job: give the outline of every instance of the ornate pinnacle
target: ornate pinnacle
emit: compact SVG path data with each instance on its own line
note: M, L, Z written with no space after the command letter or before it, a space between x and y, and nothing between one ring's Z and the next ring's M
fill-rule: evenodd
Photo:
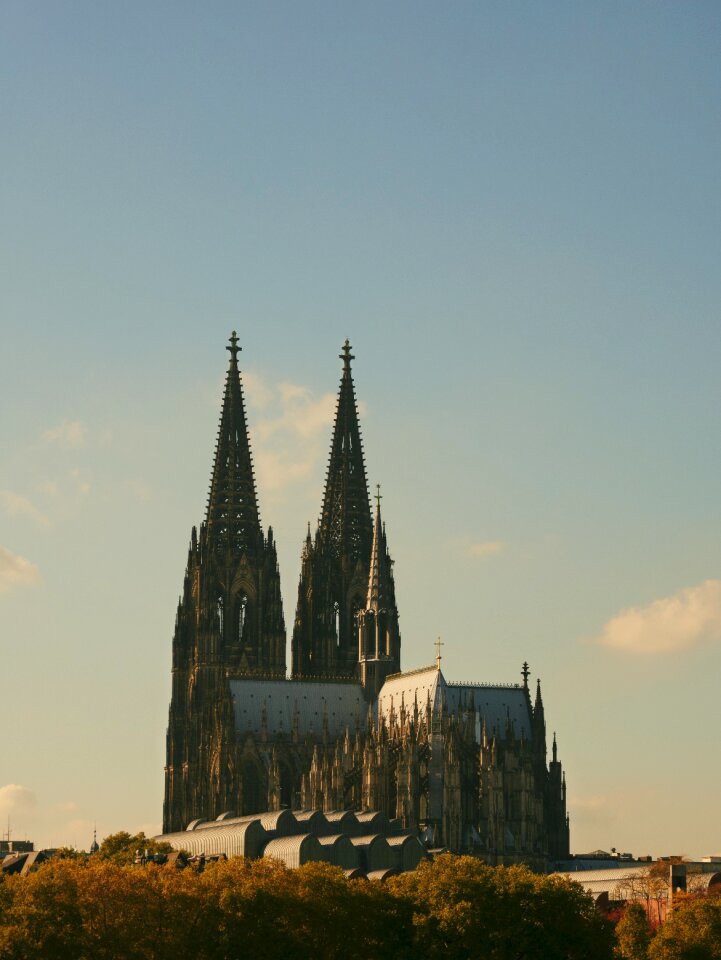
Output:
M225 347L231 355L231 363L237 364L237 355L242 349L242 347L238 347L238 338L235 330L233 330L230 338L229 339L230 346Z
M342 348L342 354L338 357L344 361L344 369L350 372L350 361L356 358L351 354L351 346L347 337Z
M528 689L528 680L530 673L529 667L527 661L524 661L522 668L521 674L523 678L523 685L524 689Z
M376 501L378 509L380 510L380 502L382 498L382 496L380 492L380 484L377 484L376 487L377 492L374 498Z

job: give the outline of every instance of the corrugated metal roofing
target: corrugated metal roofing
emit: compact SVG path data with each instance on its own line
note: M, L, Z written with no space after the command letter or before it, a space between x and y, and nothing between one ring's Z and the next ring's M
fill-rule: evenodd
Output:
M370 871L366 874L368 880L384 882L391 877L397 875L398 871L394 868L379 869Z
M309 834L304 835L281 837L271 840L266 846L262 856L279 860L290 868L296 868L308 862L315 861L330 860L317 838Z
M326 812L325 817L333 831L341 832L350 835L356 835L360 832L359 825L355 812L350 810L344 811L334 811Z
M385 838L379 834L351 838L352 843L362 854L366 871L380 870L395 867L397 857Z
M217 829L223 826L247 823L253 821L258 821L269 834L281 836L298 833L298 825L294 813L286 808L276 811L271 811L255 814L251 814L235 817L227 817L221 821L216 820L194 821L197 825L193 829L198 832L211 829Z
M242 822L223 821L221 824L209 823L212 829L199 829L163 835L157 838L169 843L175 850L186 850L192 855L211 855L224 854L228 857L241 856L255 858L260 856L269 834L261 826L260 817Z
M234 704L236 731L260 733L264 709L268 734L291 733L295 714L297 709L299 734L304 737L309 731L319 735L323 729L323 717L327 715L329 736L342 735L347 727L353 732L365 722L368 709L360 683L311 681L269 680L234 678L229 681Z
M384 811L364 811L356 814L356 819L360 829L365 833L387 832L389 825L389 819Z
M335 832L335 826L330 824L321 810L311 810L309 811L294 811L294 815L299 826L303 832L307 832L317 836L326 835Z
M404 871L410 871L415 870L421 860L425 858L425 850L417 837L408 834L404 836L387 837L387 842L396 855L397 859L396 865L399 870Z
M329 852L333 864L347 870L355 868L359 866L360 858L359 853L347 835L340 834L333 836L319 837L318 840L321 846Z

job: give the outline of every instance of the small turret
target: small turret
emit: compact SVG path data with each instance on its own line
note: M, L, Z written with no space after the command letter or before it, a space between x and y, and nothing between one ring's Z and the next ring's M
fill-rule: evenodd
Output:
M387 675L400 671L400 636L391 558L388 552L385 526L382 520L380 502L382 498L378 484L376 496L376 509L365 610L360 611L358 617L358 655L360 663L360 678L368 698L376 698Z

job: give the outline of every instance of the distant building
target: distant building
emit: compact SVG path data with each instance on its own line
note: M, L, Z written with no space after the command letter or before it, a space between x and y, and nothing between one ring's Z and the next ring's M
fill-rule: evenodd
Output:
M655 861L644 860L620 861L610 868L606 866L596 869L556 871L561 875L580 883L587 892L591 894L598 909L605 913L621 908L629 902L642 903L652 923L663 923L675 896L679 894L701 896L721 894L721 858L708 857L698 861L675 862L678 858L661 858Z
M313 535L309 526L303 549L291 648L291 679L286 679L286 637L275 540L261 527L234 332L228 348L230 355L205 522L191 533L184 584L177 610L172 660L172 691L167 738L163 827L166 833L182 831L196 819L283 809L380 811L436 846L479 855L491 863L527 862L539 869L570 854L565 783L554 735L550 765L540 682L533 702L525 663L521 683L492 684L448 683L440 668L440 646L435 665L401 674L401 642L392 563L378 495L374 518L371 509L347 340L342 351L342 373L320 519Z
M26 853L31 852L35 849L32 841L22 840L2 839L4 840L0 840L0 854L17 853Z

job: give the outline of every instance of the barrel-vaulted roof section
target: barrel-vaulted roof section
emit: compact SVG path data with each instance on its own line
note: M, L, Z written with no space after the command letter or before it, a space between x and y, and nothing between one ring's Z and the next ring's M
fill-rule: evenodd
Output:
M268 734L291 733L296 719L300 736L305 736L309 731L319 735L324 730L324 718L326 718L329 736L340 736L348 727L352 733L366 721L368 707L364 699L361 684L353 682L330 682L234 678L229 681L234 705L236 730L241 733L249 732L258 733L265 727Z
M489 737L495 730L503 736L508 720L512 722L515 735L531 738L531 719L530 704L525 689L519 685L477 685L448 683L437 665L410 672L394 675L387 680L380 691L378 702L378 714L387 717L394 711L397 717L402 705L411 713L416 702L422 712L429 702L432 709L442 709L444 705L449 714L455 714L464 709L472 709L477 713L479 725L485 720Z

